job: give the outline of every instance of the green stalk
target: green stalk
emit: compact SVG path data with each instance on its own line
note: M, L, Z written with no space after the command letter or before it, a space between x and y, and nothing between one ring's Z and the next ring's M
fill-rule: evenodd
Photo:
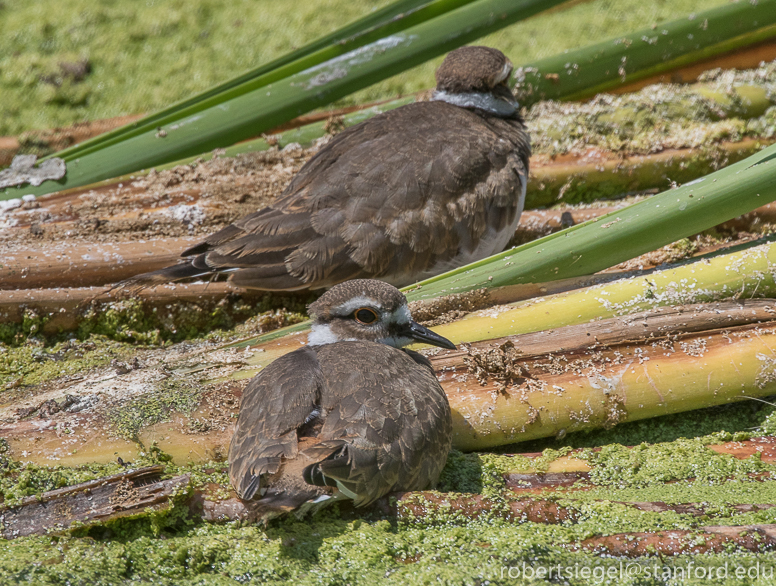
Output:
M599 163L591 163L588 169L560 169L553 164L549 177L541 174L548 169L539 168L533 172L533 180L528 187L526 207L551 205L555 202L559 189L563 187L565 202L591 201L603 197L615 196L625 192L647 189L664 185L666 175L679 182L689 181L713 170L717 165L717 157L715 153L702 150L692 157L700 159L697 164L672 156L661 160L661 153L655 154L655 165L631 159L625 161L613 160L603 164L610 167L598 173ZM761 116L772 104L771 93L766 84L746 83L723 91L711 84L696 84L687 87L677 99L676 112L692 111L691 93L700 95L716 103L721 111L729 118L749 119ZM292 142L309 144L326 133L324 122L318 122L276 135L280 147ZM415 101L412 96L388 102L345 116L343 122L346 127L388 110ZM634 105L614 109L610 115L598 117L592 124L606 123L622 124L630 122L644 114L642 106ZM246 152L267 150L270 146L265 139L259 138L230 147L226 151L226 157ZM203 155L200 154L155 167L160 170L191 162ZM590 173L599 177L594 190L589 189ZM740 158L740 152L729 156ZM564 132L560 126L556 132Z
M105 147L166 125L214 106L344 54L357 48L435 17L473 1L469 0L401 0L346 26L299 49L199 94L181 101L152 115L59 152L56 156L70 161Z
M568 356L568 362L585 362L582 372L575 372L573 367L560 374L536 367L537 361L549 366L557 356L566 358L562 351L521 362L528 371L534 391L523 382L499 393L493 381L483 387L475 380L467 384L451 380L455 373L460 377L466 369L441 374L443 387L448 395L453 416L454 448L466 451L481 450L512 443L588 429L608 428L618 424L739 401L753 397L767 397L776 392L775 360L772 349L776 339L772 330L752 335L756 330L750 328L747 336L729 336L720 332L708 332L676 342L664 340L661 346L650 340L643 344L624 343L614 347L593 349ZM515 347L520 347L520 338L514 338Z
M276 145L281 148L293 143L297 143L305 147L309 146L316 140L324 136L327 132L325 121L319 121L286 131L274 136L271 144L264 138L259 138L234 145L225 149L223 157L233 157L244 153L265 151ZM385 112L415 102L414 97L405 97L342 116L342 123L345 128L352 126ZM199 155L179 160L155 167L158 172L180 165L192 163L203 155Z
M517 88L525 104L533 103L543 96L559 99L570 99L626 83L675 68L775 36L776 32L774 25L776 0L765 0L759 4L739 3L714 9L698 14L694 20L682 19L662 25L659 30L670 32L653 45L649 34L654 32L650 28L621 39L613 40L532 64L524 67L525 79ZM101 156L97 151L94 160L87 158L85 170L82 161L72 168L64 181L44 183L41 187L10 188L0 193L0 200L14 198L27 193L40 194L49 193L59 189L84 185L106 178L137 171L141 167L163 164L156 160L133 164L119 170L111 169L110 157ZM621 63L624 57L627 64L625 79L618 75L614 77L596 61L583 71L583 75L560 76L556 87L553 72L547 69L560 63L579 63L595 59L602 49L606 49L602 55L611 61ZM166 154L164 163L184 158L195 158L208 149L237 141L224 138L222 142L186 149L186 154ZM153 152L158 146L153 139L156 126L142 135L148 143L148 152ZM301 130L311 139L323 134L322 125ZM245 138L258 134L257 127L239 136ZM457 17L461 9L450 12L445 17ZM277 119L279 124L288 120L293 114ZM480 1L463 8L473 8L484 1ZM678 57L680 51L676 47L689 51ZM389 101L383 108L393 107L394 103ZM264 131L274 124L268 124L260 127ZM686 32L700 26L700 32ZM121 160L125 156L120 152L115 158ZM602 86L602 74L608 86ZM138 144L135 150L144 151ZM433 25L438 18L426 24ZM692 44L687 35L693 35ZM640 47L641 53L633 53ZM370 82L354 88L359 89ZM651 41L641 41L642 37Z
M495 319L487 311L471 313L457 321L435 327L435 331L456 343L470 342L553 329L652 309L657 307L696 304L733 298L776 297L776 284L773 276L776 272L776 243L768 242L726 254L719 254L648 274L511 304L500 309Z
M323 63L177 121L83 156L68 163L67 175L58 182L49 181L38 187L10 188L0 195L4 199L29 193L39 195L65 188L83 185L194 155L246 139L367 86L403 71L473 40L559 4L563 0L477 0L472 3Z
M664 192L644 201L494 256L424 281L408 290L409 300L429 299L442 295L521 283L537 283L591 274L688 236L695 234L776 200L776 145L728 167L677 188Z
M525 65L517 71L518 82L515 91L522 104L529 105L544 99L567 100L583 99L604 91L662 73L772 38L776 37L776 0L761 0L757 2L738 2L708 10L689 17L639 31Z

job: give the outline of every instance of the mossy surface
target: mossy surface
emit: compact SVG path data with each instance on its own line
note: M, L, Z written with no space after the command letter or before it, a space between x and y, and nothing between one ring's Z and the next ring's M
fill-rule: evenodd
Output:
M768 584L775 561L771 555L732 551L726 554L626 560L632 574L621 574L620 560L569 550L569 544L592 536L634 531L697 530L704 524L733 525L774 522L776 509L738 515L725 505L740 502L774 502L776 481L731 480L725 483L682 481L664 486L657 476L645 482L625 475L618 489L608 485L559 497L559 504L576 509L578 520L558 525L512 523L486 516L475 521L442 512L422 519L395 521L374 510L330 509L302 522L292 517L274 521L266 527L245 525L240 523L210 524L191 519L181 497L166 511L74 530L66 534L0 542L0 583L71 584L116 584L139 583L172 584L429 584L542 584L548 581L535 579L540 567L568 572L561 584ZM65 483L86 480L121 470L119 465L96 466L74 470L25 466L6 461L3 488L7 501ZM509 463L510 457L453 453L443 476L443 489L474 491L498 498L496 475ZM710 517L701 519L676 513L645 513L612 501L620 500L662 500L666 502L705 502ZM191 467L167 465L167 474L192 473L193 486L227 482L224 463L213 462ZM687 468L699 458L695 451L686 449L686 441L652 448L664 451L677 448L672 458L677 466ZM658 568L662 576L676 576L690 566L705 568L704 576L691 575L682 580L648 579L645 568ZM621 458L619 446L611 446L593 467ZM151 448L137 464L158 463L166 458ZM735 572L739 567L752 573L737 579ZM545 456L549 461L560 452L549 452ZM612 567L611 579L600 579ZM691 441L701 447L707 439ZM714 570L714 579L708 580L708 572ZM727 459L718 453L711 458Z
M156 423L167 420L173 411L186 414L190 414L198 405L205 388L185 379L176 379L171 377L155 386L152 391L129 401L119 407L108 412L108 420L115 435L122 438L137 441L141 430Z
M657 84L649 86L637 92L620 95L601 94L584 103L547 101L533 104L525 118L532 138L532 150L538 161L534 181L528 184L526 207L553 206L559 199L568 204L590 202L605 198L652 189L663 190L698 178L749 156L776 139L776 65L769 63L751 71L713 70L704 74L702 85ZM580 156L600 153L618 153L624 160L601 159L594 168L579 169L556 164L543 168L546 162L560 155L573 154ZM764 94L758 108L745 111L726 107L724 97L745 90L756 90ZM665 157L665 153L672 150L684 151L683 156ZM644 157L631 159L635 154Z
M5 403L9 398L8 393L16 389L40 384L55 378L74 375L109 364L112 360L125 359L136 351L131 345L110 340L104 336L95 335L86 340L80 341L75 338L47 345L42 338L30 338L22 346L7 346L0 343L0 400Z
M291 0L281 3L238 0L225 3L218 0L157 0L127 3L114 0L5 0L0 7L4 33L0 39L0 135L17 135L33 129L45 129L113 116L155 111L269 61L384 5L390 0L372 0L357 3L338 0L321 0L313 3ZM526 20L476 42L502 49L516 65L726 3L722 0L677 0L673 2L640 2L636 0L596 0ZM384 99L434 86L433 72L441 61L440 57L345 98L340 105ZM34 136L24 136L27 150L36 151Z
M116 584L139 583L170 584L437 584L545 584L547 579L536 579L536 572L553 568L570 573L561 584L768 584L774 562L771 554L753 554L732 551L728 554L623 560L630 568L639 563L640 578L619 574L621 560L568 550L569 543L597 534L623 531L685 529L698 527L695 519L674 513L639 513L613 502L589 503L576 501L580 521L566 525L519 524L490 519L466 523L441 516L430 523L396 522L368 512L354 519L352 512L326 511L304 522L292 518L271 523L267 528L236 523L208 524L187 519L182 505L150 518L119 521L58 536L32 537L0 543L0 574L7 583L64 584ZM673 581L645 579L647 567L658 567L661 574L672 575L691 565L713 570L728 579L707 580L705 576ZM757 515L732 515L729 523L768 522L774 516L766 511ZM736 580L735 570L754 568L749 576ZM611 568L613 579L601 580L601 574Z
M109 303L90 307L79 324L77 334L83 340L92 334L99 334L120 341L157 345L169 341L175 342L205 336L213 332L233 329L250 318L259 329L266 331L305 320L306 302L315 296L303 296L266 294L259 299L250 300L225 298L217 303L200 304L184 301L167 304L163 307L153 307L137 299L124 299Z
M3 355L17 348L46 346L48 355L54 356L59 350L51 350L52 345L61 350L63 344L71 346L89 340L107 339L117 342L154 346L198 338L233 336L249 331L265 332L306 320L306 304L317 298L315 294L280 295L267 294L257 299L233 299L226 297L216 303L194 303L186 301L175 301L160 308L136 299L121 299L107 303L95 304L80 310L77 328L68 332L46 327L48 317L26 308L22 320L19 324L11 321L0 324L0 377L3 373ZM56 359L65 359L57 354Z
M0 344L17 344L21 343L29 337L41 336L43 332L43 328L48 320L38 312L30 308L25 308L21 318L21 322L16 323L4 320L0 325Z
M282 532L230 524L222 526L164 527L160 537L147 534L128 540L93 538L32 538L0 545L1 565L10 583L60 584L117 584L144 583L184 585L195 584L398 584L404 586L423 584L477 585L486 584L536 584L559 583L529 576L530 569L555 567L572 573L562 584L768 584L772 578L773 558L767 555L737 554L641 560L642 576L623 579L600 579L610 567L617 578L621 560L571 552L552 542L570 530L531 525L515 526L499 524L441 530L437 528L399 528L387 521L348 522L331 517L310 523L289 522ZM728 581L692 577L682 580L645 579L644 567L657 567L663 572L675 573L695 565L723 573L727 563ZM762 579L736 579L734 572L739 567L761 573ZM640 561L622 561L630 568Z
M580 456L588 461L592 467L589 479L596 485L621 487L626 486L640 487L656 483L665 483L677 480L694 479L700 482L721 482L729 478L741 479L750 474L775 471L776 467L761 462L757 455L743 460L727 455L718 454L705 446L737 439L728 434L720 433L703 438L680 439L664 444L642 444L630 448L616 444L605 446L598 450L583 450Z

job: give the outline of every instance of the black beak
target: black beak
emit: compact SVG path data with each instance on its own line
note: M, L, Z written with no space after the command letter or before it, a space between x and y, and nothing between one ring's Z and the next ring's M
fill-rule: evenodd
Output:
M498 98L517 107L519 106L512 91L508 86L506 81L498 84L491 90L492 94Z
M401 333L402 335L410 338L415 341L453 350L457 348L452 342L417 323L412 320L403 330Z

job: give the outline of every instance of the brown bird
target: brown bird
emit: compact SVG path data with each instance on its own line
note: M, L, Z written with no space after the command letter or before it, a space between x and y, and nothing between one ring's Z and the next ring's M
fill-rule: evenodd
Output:
M306 163L274 204L239 220L182 253L188 261L130 279L121 286L137 287L218 273L231 273L230 280L236 286L265 290L293 290L326 288L351 278L376 277L400 287L502 251L514 233L524 204L530 149L530 140L507 82L513 66L497 49L473 46L460 48L448 54L436 73L437 85L431 101L410 104L387 112L340 132Z
M451 448L452 428L450 406L428 360L420 354L399 348L415 341L453 349L453 343L412 321L405 297L393 286L376 280L355 280L336 285L308 307L314 321L307 345L275 360L248 384L243 395L238 421L229 452L229 472L232 485L241 499L247 500L257 517L265 520L302 507L302 511L344 498L351 498L357 507L365 505L392 491L421 490L435 485Z

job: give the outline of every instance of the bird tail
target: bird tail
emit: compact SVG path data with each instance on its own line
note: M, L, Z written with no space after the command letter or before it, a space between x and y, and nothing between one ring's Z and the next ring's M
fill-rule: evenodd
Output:
M332 494L321 494L320 491L299 492L279 491L273 495L271 490L258 500L251 502L250 507L255 519L265 523L275 518L291 513L300 519L308 515L313 515L332 504L348 498L338 493Z
M161 269L134 276L117 283L113 288L127 291L131 293L139 291L146 288L166 283L174 282L186 279L214 275L221 271L209 268L199 256L195 258Z

